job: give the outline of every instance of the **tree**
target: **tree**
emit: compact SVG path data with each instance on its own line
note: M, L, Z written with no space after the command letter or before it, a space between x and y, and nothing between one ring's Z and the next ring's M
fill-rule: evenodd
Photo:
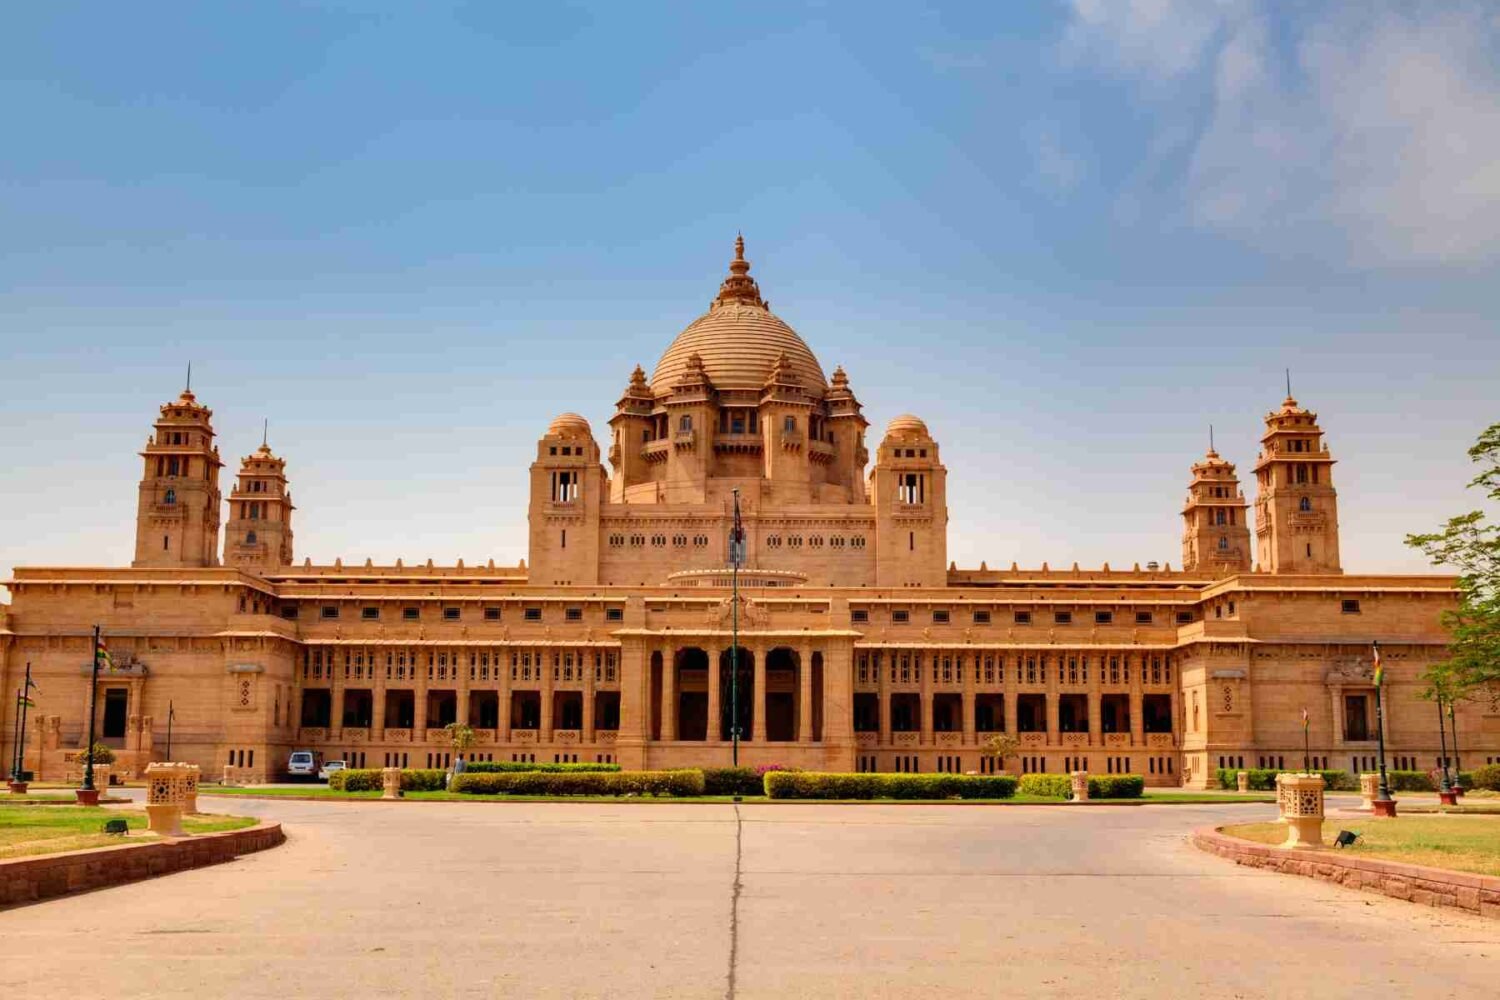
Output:
M445 726L444 730L450 741L456 756L460 756L474 745L477 740L476 732L466 724L455 722Z
M91 756L94 765L103 765L112 764L115 760L115 755L113 750L105 744L96 742L91 749L80 750L77 761L80 765L87 764Z
M1490 522L1480 509L1450 519L1440 532L1407 536L1405 543L1424 552L1434 564L1455 567L1459 572L1460 602L1458 608L1443 615L1452 636L1449 659L1432 667L1426 675L1429 685L1427 696L1448 700L1488 693L1492 701L1500 701L1500 525ZM1468 452L1470 459L1481 466L1481 471L1467 486L1482 490L1490 501L1500 503L1500 422L1487 428Z
M1020 741L1018 737L1009 733L996 733L989 738L980 749L981 755L993 758L996 762L996 770L1003 771L1006 758L1017 754L1020 748Z

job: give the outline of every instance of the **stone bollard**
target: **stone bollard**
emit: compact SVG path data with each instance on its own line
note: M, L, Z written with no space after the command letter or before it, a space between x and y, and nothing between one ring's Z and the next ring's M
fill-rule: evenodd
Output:
M1360 774L1359 781L1361 800L1359 810L1368 812L1374 810L1374 800L1378 794L1379 780L1378 774L1374 772Z
M194 815L198 814L197 801L198 787L202 769L197 765L191 764L180 764L179 766L185 769L184 776L185 785L184 790L184 802L183 809L185 814Z
M153 763L146 768L148 829L164 837L185 837L181 824L188 765L173 763Z
M401 782L402 770L398 767L384 767L382 771L382 800L394 800L402 797Z
M226 786L237 786L239 782L236 768L232 765L225 764L223 768L223 772L219 783Z
M1236 773L1236 782L1238 792L1242 794L1249 792L1249 776L1247 771L1241 770Z
M1316 848L1322 846L1321 830L1324 818L1324 780L1321 775L1282 773L1277 776L1278 803L1288 830L1287 838L1280 846L1284 848Z
M1088 778L1088 771L1072 771L1070 777L1071 781L1072 801L1077 802L1084 802L1089 800Z

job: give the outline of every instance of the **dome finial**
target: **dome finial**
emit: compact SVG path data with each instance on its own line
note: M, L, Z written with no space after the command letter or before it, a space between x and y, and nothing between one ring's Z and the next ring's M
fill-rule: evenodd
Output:
M744 256L744 242L742 234L737 234L735 245L735 256L729 266L730 275L723 282L714 306L721 306L728 302L742 303L767 308L766 303L762 300L758 286L754 280L749 277L750 263Z

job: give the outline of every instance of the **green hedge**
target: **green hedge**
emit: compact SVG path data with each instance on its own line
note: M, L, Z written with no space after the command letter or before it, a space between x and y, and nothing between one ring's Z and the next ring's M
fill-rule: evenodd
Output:
M330 775L328 785L331 790L352 792L359 791L383 791L382 769L370 768L366 769L342 769ZM444 789L445 771L440 769L407 769L402 771L402 791L440 791Z
M648 795L662 797L686 797L704 795L704 780L702 772L697 770L593 772L469 772L456 776L452 790L470 794L552 796L599 796Z
M1019 783L1019 793L1023 795L1067 799L1071 797L1071 778L1065 774L1032 773L1021 776Z
M1089 798L1094 799L1130 799L1142 797L1145 786L1145 776L1135 774L1123 774L1109 775L1091 775L1088 780Z
M999 799L1012 797L1016 792L1017 778L1007 775L842 773L773 771L764 775L764 791L771 799Z
M1237 774L1239 770L1245 770L1249 777L1249 786L1252 791L1275 791L1276 775L1282 773L1303 773L1295 769L1248 768L1242 769L1221 768L1217 770L1218 783L1222 789L1231 790L1237 789ZM1331 791L1358 791L1358 780L1346 770L1320 770L1312 772L1323 776L1325 783L1325 789Z
M545 763L508 761L488 762L466 762L465 771L469 773L527 773L531 772L554 773L612 773L621 771L621 764L587 762L579 763Z
M706 795L739 795L760 796L766 794L762 774L754 768L745 767L702 768Z
M1491 765L1484 765L1476 768L1471 772L1472 787L1476 789L1500 791L1500 763Z

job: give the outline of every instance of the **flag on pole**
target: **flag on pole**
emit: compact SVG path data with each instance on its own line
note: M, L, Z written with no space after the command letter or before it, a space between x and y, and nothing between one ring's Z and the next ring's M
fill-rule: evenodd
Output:
M39 688L28 672L25 681L25 686L27 690L36 690L39 692Z
M101 637L98 642L96 657L100 668L109 671L114 671L114 665L109 652L106 647L105 640Z
M18 698L18 707L31 708L35 708L36 706L34 701L27 695L22 694Z
M1373 682L1375 687L1380 688L1383 683L1383 669L1378 642L1372 645L1372 655L1374 671L1373 674Z
M730 541L730 558L731 564L737 567L743 565L745 554L744 533L737 494L734 499L733 524Z
M1310 728L1310 717L1307 708L1302 708L1301 715L1302 725L1305 732L1307 732Z

